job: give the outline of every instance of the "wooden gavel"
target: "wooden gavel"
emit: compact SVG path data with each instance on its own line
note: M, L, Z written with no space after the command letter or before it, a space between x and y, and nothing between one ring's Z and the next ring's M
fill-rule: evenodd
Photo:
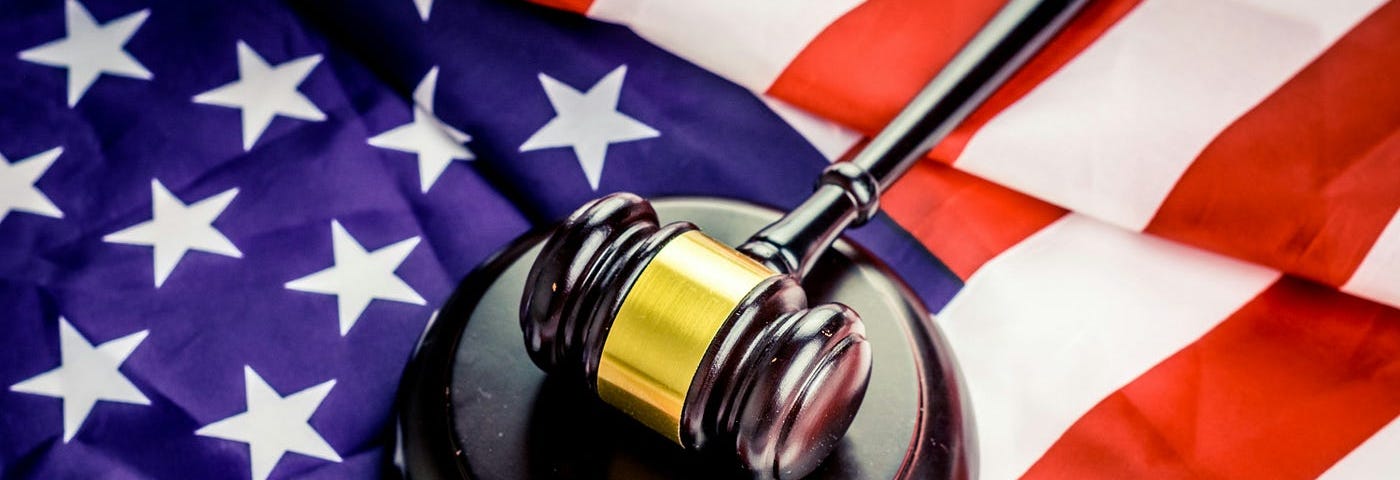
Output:
M523 295L520 323L531 359L543 370L572 380L682 447L726 459L758 478L796 478L811 472L837 446L865 396L872 358L861 318L840 303L809 307L800 282L817 259L848 226L864 224L878 212L880 194L957 126L1076 13L1084 0L1013 0L997 13L887 127L848 162L837 162L824 170L814 193L796 208L734 250L709 237L687 221L661 225L647 200L619 192L591 201L562 222L548 238L530 272Z

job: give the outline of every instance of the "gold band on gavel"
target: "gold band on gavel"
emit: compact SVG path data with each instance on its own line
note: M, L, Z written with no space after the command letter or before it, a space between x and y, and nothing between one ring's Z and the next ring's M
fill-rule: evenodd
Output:
M742 299L762 281L778 273L698 231L688 231L670 240L644 269L627 293L605 341L598 368L597 390L603 400L680 444L680 420L687 393L700 363L716 334Z

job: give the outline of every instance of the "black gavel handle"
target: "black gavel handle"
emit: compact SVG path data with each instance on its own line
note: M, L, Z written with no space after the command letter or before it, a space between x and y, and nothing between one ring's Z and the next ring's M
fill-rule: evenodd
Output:
M795 209L754 235L738 249L779 271L802 278L807 274L814 262L848 226L863 224L878 212L880 194L962 122L1071 19L1088 0L1010 0L906 106L896 117L849 162L838 162L825 169L814 193Z

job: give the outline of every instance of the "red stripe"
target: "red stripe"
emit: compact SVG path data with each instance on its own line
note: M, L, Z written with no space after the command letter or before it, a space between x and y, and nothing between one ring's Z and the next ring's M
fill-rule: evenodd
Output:
M1335 285L1344 285L1400 205L1400 2L1384 5L1276 92L1218 136L1185 173L1147 228L1149 232Z
M583 15L587 13L594 0L528 0L534 3L559 9L569 11Z
M1029 471L1025 478L1188 478L1280 479L1316 477L1400 414L1400 311L1343 294L1325 286L1285 277L1198 340L1102 401L1076 422Z
M924 162L914 167L881 198L881 207L898 223L905 228L961 278L966 279L989 260L1060 218L1067 212L1063 209L934 162Z
M798 54L767 92L824 117L870 134L882 128L902 107L1004 3L990 0L870 0L835 21ZM1141 0L1108 0L1090 3L1057 37L980 110L938 151L953 159L972 132L1054 72L1103 34L1110 26L1138 4Z
M827 27L791 62L767 92L818 115L869 133L877 132L996 11L1003 2L994 0L868 0Z
M1002 2L982 0L870 0L833 23L806 47L775 82L768 93L824 117L870 133L878 131L995 12ZM934 163L917 165L882 196L882 207L964 280L993 257L1066 214L1061 208ZM1140 0L1109 0L1091 3L1048 45L931 154L950 161L959 153L972 133L1069 61L1138 4Z
M976 132L1001 112L1022 98L1092 44L1139 4L1142 0L1104 0L1089 3L1060 33L1018 71L1009 78L1006 83L944 140L930 152L929 156L944 162L953 163Z

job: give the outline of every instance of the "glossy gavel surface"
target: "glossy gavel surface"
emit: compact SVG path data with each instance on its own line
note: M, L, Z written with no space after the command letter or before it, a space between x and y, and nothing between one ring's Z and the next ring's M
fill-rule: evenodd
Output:
M404 464L413 479L711 479L732 477L732 469L710 458L684 451L562 376L548 376L533 363L522 346L519 322L520 293L541 245L539 234L523 237L466 278L442 310L403 379L401 419ZM816 264L803 286L811 303L840 302L862 312L874 359L865 402L834 450L808 478L833 480L879 478L939 479L968 477L970 467L962 433L971 430L971 418L964 415L954 367L939 333L918 300L887 269L855 245L839 240ZM728 246L739 245L750 233L779 217L778 212L735 201L707 198L653 200L662 223L688 219ZM881 222L865 228L880 230L894 227Z
M872 355L860 317L844 305L828 304L808 308L806 294L793 275L778 272L701 233L692 223L678 222L661 226L649 202L630 194L613 194L586 204L557 227L546 240L523 290L521 326L529 356L540 368L598 394L600 398L679 445L759 478L796 478L811 472L837 445L858 410L868 383Z

